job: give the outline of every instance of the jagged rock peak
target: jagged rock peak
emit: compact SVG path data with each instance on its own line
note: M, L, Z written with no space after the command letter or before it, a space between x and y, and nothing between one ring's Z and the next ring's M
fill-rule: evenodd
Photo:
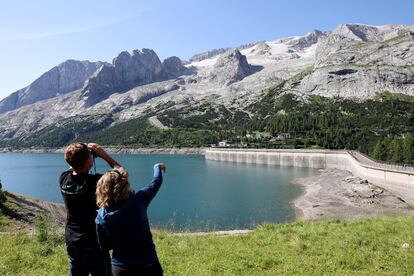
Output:
M358 41L368 42L378 42L395 37L401 35L405 33L414 33L414 26L403 25L391 24L390 25L374 26L364 24L352 23L342 24L335 28L332 32L332 34L342 36L346 38Z
M86 101L86 105L90 106L99 102L107 98L112 94L118 92L124 92L137 86L180 76L189 71L182 63L178 57L171 57L167 59L162 63L156 53L151 49L144 48L141 50L133 50L132 55L126 51L120 53L117 57L113 59L112 66L100 68L95 75L91 77L85 85L82 91L82 96Z
M382 40L381 31L377 28L379 27L374 26L359 24L340 24L339 26L335 28L332 32L332 34L336 35L340 35L349 39L359 41L377 41Z
M245 56L241 54L239 50L237 48L233 48L228 50L223 54L221 55L217 61L214 66L216 68L222 67L226 65L226 63L230 62L230 63L234 62L238 63L242 66L249 66L249 65Z
M117 79L115 71L115 67L110 65L103 65L86 81L82 91L81 97L83 97L86 101L87 105L92 105L106 98L115 90L121 86L121 82Z
M114 58L112 63L115 68L115 72L118 81L126 86L135 85L142 83L147 83L153 81L157 77L161 70L161 62L156 54L153 50L149 49L142 49L142 51L138 50L134 50L132 55L126 51L121 52L116 58Z
M43 100L49 99L81 88L88 77L90 77L98 68L107 63L101 62L79 61L70 59L54 67L50 70L42 75L28 86L13 93L1 101L0 102L0 113L2 113L16 109L22 106L31 104Z
M122 51L122 52L118 54L118 56L113 59L112 64L114 66L120 65L126 63L130 61L132 57L130 53L127 51Z
M327 65L326 61L330 55L336 55L337 52L345 48L348 48L353 45L358 48L354 49L355 54L359 54L358 45L362 46L375 43L376 44L385 43L387 40L395 38L402 35L406 35L410 38L414 32L414 26L398 25L389 25L375 26L360 24L342 24L337 27L325 37L318 44L315 57L316 61L314 66L318 67ZM355 57L355 55L349 55L350 58Z
M210 78L215 79L221 84L228 85L241 80L250 74L254 71L253 67L247 62L246 56L242 55L236 47L227 51L218 58L213 68L213 72Z
M183 64L180 58L176 57L175 55L164 60L162 64L162 70L163 78L167 78L165 79L177 77L185 74L189 71Z
M293 48L297 50L301 50L305 48L309 47L317 43L321 38L326 36L326 33L316 29L314 29L305 35L295 39L291 40L288 44L292 45L292 49Z
M271 55L270 50L271 52L271 47L265 42L258 42L255 47L251 50L251 53L254 53L256 55Z
M306 36L312 35L319 36L323 35L325 33L317 29L312 29L311 31L306 34Z
M133 58L136 58L147 70L152 71L153 74L156 75L160 73L162 64L158 56L153 49L144 48L140 51L141 50L133 50Z

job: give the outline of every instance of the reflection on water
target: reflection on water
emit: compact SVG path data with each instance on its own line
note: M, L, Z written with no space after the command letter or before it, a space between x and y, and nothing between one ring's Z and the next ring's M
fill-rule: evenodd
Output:
M205 160L203 156L181 155L115 155L114 158L129 170L131 186L136 190L142 187L151 181L153 164L159 162L167 163L167 173L164 178L164 183L149 209L149 217L153 226L178 230L200 230L248 228L263 222L283 222L293 220L296 213L289 202L300 194L300 188L289 183L296 178L310 175L314 172L310 169L234 163ZM63 154L0 153L0 169L1 177L4 188L10 191L31 196L36 198L58 202L62 202L58 184L59 173L69 167L63 159ZM104 172L110 168L103 161L97 159L97 172Z

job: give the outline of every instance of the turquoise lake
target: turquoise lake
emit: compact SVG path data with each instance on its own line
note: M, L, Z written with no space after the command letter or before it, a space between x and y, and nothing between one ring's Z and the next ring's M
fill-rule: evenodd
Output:
M301 194L301 188L291 182L296 178L313 175L314 169L247 164L213 161L207 160L201 155L120 155L111 155L129 171L131 185L136 191L151 181L153 172L152 168L154 163L163 162L167 165L167 172L164 176L163 185L148 209L150 222L153 227L175 230L218 230L251 228L258 224L265 222L287 222L295 219L295 210L291 202ZM11 192L27 195L36 198L56 202L62 202L58 181L61 172L68 168L62 154L54 153L2 153L0 157L0 171L3 188ZM105 162L97 158L96 167L98 173L102 173L109 169Z

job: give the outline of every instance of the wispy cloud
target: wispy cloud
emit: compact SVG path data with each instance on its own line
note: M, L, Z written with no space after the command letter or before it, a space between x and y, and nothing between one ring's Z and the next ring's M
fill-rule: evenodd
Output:
M9 41L20 41L41 39L55 37L60 36L77 33L85 32L93 30L107 27L127 20L136 17L136 15L131 15L133 16L128 16L105 21L97 22L93 24L77 27L68 28L35 33L24 33L5 31L0 30L0 41L6 42Z

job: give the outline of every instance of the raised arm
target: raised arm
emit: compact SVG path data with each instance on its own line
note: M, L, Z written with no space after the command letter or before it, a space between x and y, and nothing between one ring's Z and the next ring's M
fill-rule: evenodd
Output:
M95 143L89 143L88 142L87 147L91 150L99 157L106 161L111 168L119 168L122 166L114 160L101 146Z
M164 164L160 163L154 165L154 172L153 179L150 184L138 191L137 195L139 195L141 199L142 199L145 206L147 207L155 196L159 189L163 181L162 174L163 170L165 172L166 168Z

